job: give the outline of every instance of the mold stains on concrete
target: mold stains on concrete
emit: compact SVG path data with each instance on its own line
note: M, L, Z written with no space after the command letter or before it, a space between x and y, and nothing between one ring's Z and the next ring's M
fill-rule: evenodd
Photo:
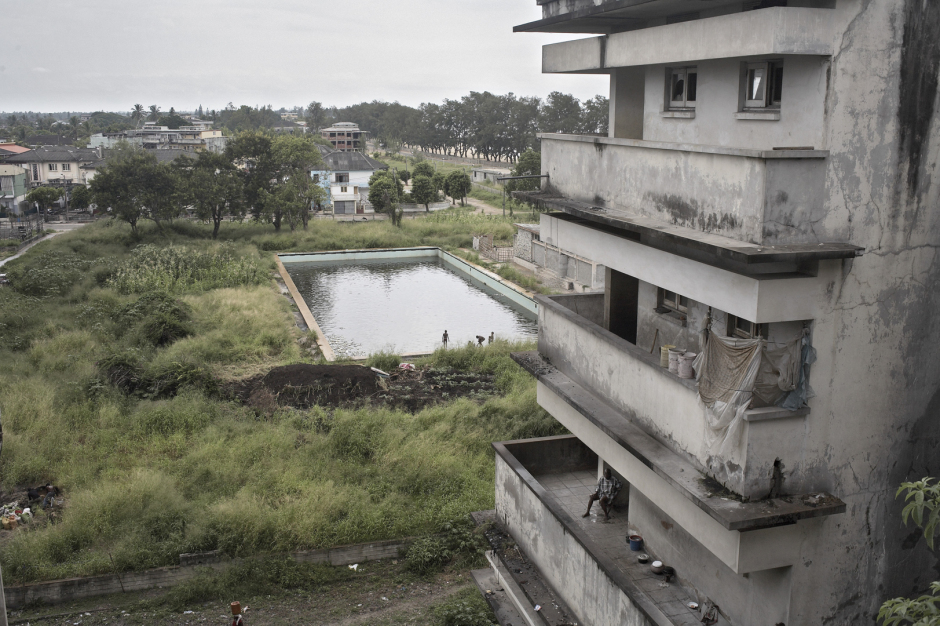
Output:
M644 195L657 209L670 216L674 224L697 229L707 232L723 231L729 233L739 227L740 223L735 216L727 213L718 214L714 212L709 213L694 199L687 199L675 194L659 194L650 192Z
M912 197L917 195L923 162L928 154L929 134L938 88L940 69L940 3L930 0L906 0L904 10L905 21L901 57L898 116L900 149L899 177L906 171L906 183L908 195Z

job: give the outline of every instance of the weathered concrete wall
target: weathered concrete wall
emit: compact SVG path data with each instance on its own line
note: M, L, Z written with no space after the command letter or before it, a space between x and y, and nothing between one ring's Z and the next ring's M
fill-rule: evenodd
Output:
M829 60L823 57L789 56L784 59L782 98L779 121L747 120L735 119L733 114L739 110L739 96L741 88L741 66L745 59L737 58L697 62L697 100L693 119L664 118L666 65L646 66L646 99L643 134L644 140L729 146L767 150L776 147L812 146L817 149L826 149L824 114ZM814 199L819 200L820 186Z
M532 243L534 235L532 232L519 229L514 238L514 256L529 262L532 262Z
M497 519L511 534L525 554L539 569L547 583L556 590L564 589L565 600L586 626L603 626L614 624L625 626L653 626L618 586L614 584L590 554L540 500L522 478L497 454L496 459L496 503Z
M681 584L694 590L703 602L708 599L719 605L729 616L732 624L749 625L791 623L789 616L791 590L790 573L792 566L753 572L745 576L737 574L694 539L677 521L662 511L637 489L631 492L629 508L629 525L639 532L658 558L675 567ZM818 522L812 525L814 530L819 526Z
M554 301L589 321L600 326L603 326L604 314L604 306L605 296L602 292L593 294L557 295L549 297Z
M705 152L688 143L655 143L646 141L585 137L576 139L549 135L542 138L542 171L549 175L552 189L567 198L648 216L667 222L754 243L762 243L766 230L776 222L787 223L791 213L804 214L818 207L818 199L824 188L825 161L821 158L791 159L786 152L768 153L755 149L716 149ZM666 119L671 123L698 121ZM783 144L793 146L792 142L781 137ZM764 145L767 150L778 144Z
M209 559L206 563L153 569L146 571L59 580L15 586L3 586L8 609L18 609L33 604L52 604L84 598L172 586L193 577L206 567L218 570L227 568L240 561ZM328 549L297 552L288 555L298 562L325 563L337 566L397 557L402 549L408 547L408 542L394 540L344 546Z

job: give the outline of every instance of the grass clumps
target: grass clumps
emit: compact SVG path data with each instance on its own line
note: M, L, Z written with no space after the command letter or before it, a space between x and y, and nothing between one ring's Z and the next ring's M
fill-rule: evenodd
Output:
M484 540L482 534L478 533L469 519L464 518L445 523L439 534L418 539L409 548L406 554L406 566L409 571L420 576L426 576L441 571L445 565L452 563L461 568L485 567L484 548Z
M494 626L498 623L492 610L486 601L474 586L455 594L447 600L434 608L434 612L438 626Z
M262 242L314 251L338 243L353 247L470 243L471 230L456 224L413 221L398 229L386 224L315 224L310 230L272 235L253 225L225 225L219 234L233 243L215 244L209 227L180 222L157 229L142 226L136 239L125 226L102 221L42 243L12 263L13 286L0 288L0 405L3 413L4 445L0 466L0 491L12 501L25 486L51 482L63 489L65 504L51 525L42 514L6 537L0 559L8 584L174 565L181 553L219 550L231 558L439 533L449 521L493 506L494 462L491 441L562 433L561 427L536 404L534 380L509 358L509 352L532 347L499 341L485 347L440 350L414 364L491 374L499 395L439 403L416 412L387 408L279 408L266 414L220 396L216 385L314 358L300 347L290 308L268 276L272 256L258 250ZM376 367L394 369L398 355L375 355ZM52 259L50 283L43 286L39 272ZM165 258L174 260L148 269L144 258ZM249 272L229 271L229 267L255 268ZM442 549L464 553L447 542Z
M240 254L232 243L224 243L206 250L200 250L178 245L160 246L145 243L133 250L131 257L120 266L108 280L107 284L121 293L141 293L151 291L175 292L184 291L202 291L219 288L261 284L269 280L270 266L266 267L256 255Z

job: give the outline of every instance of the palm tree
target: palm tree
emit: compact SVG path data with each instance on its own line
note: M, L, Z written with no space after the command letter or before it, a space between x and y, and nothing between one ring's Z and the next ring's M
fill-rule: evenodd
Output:
M156 121L159 119L160 109L159 105L150 105L149 110L150 112L148 117L148 121Z
M140 121L143 119L145 110L143 104L136 104L132 106L131 115L131 119L139 126Z

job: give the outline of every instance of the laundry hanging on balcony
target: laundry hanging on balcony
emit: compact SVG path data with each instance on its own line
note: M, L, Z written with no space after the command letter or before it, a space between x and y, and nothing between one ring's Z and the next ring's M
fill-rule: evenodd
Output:
M740 432L744 414L755 399L761 405L782 407L791 410L804 406L807 399L814 395L807 381L807 367L816 360L816 352L809 342L808 330L804 330L801 336L776 348L769 348L764 338L746 339L722 336L706 330L703 334L703 349L693 364L698 382L699 397L705 405L706 427L705 439L709 449L727 454L736 449L740 441Z
M706 427L705 440L709 449L728 453L738 448L743 417L750 403L754 387L760 368L762 354L765 342L763 338L747 339L723 337L705 330L703 340L704 348L693 364L698 380L699 395L705 406Z

